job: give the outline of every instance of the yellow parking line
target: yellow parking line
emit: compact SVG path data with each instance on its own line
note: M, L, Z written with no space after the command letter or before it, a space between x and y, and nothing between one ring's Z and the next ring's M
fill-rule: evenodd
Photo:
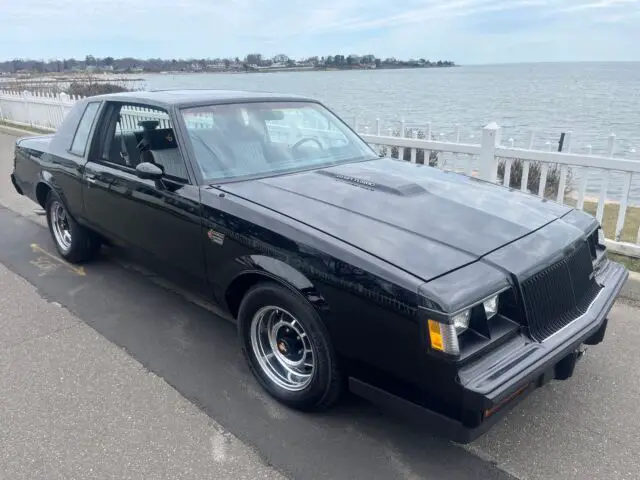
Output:
M54 260L73 272L74 273L80 276L85 276L86 272L82 266L78 267L70 264L59 257L55 255L50 253L35 243L31 243L31 248L33 252L39 252Z

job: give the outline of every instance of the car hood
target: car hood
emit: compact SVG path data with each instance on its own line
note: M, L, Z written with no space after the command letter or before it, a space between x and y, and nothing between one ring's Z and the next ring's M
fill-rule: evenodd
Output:
M352 245L427 281L469 263L550 223L569 212L571 208L463 175L389 158L382 158L299 173L223 185L221 189L295 219Z

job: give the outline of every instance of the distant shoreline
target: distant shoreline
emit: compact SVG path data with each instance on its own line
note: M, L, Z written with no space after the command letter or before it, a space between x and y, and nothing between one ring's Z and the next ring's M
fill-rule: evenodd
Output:
M374 72L380 70L395 70L399 71L450 68L458 65L439 65L421 66L400 65L396 66L385 66L378 68L368 68L356 67L350 68L328 67L285 67L279 68L241 69L195 71L191 70L127 72L88 72L84 71L70 72L57 72L12 74L0 76L0 90L43 93L65 93L86 96L86 89L99 93L107 93L107 91L135 91L148 89L147 80L153 77L179 77L219 75L252 75L263 74L317 72L346 72L365 71Z
M452 66L413 67L409 66L372 68L336 68L332 67L324 68L309 67L311 68L302 67L280 68L273 69L267 68L259 70L233 70L211 71L174 71L152 72L135 72L139 75L183 75L206 74L249 74L272 73L295 72L342 72L365 71L400 70L421 70L451 68L458 67L458 65ZM122 75L134 75L129 73L122 73Z
M295 72L337 72L368 71L395 70L421 70L450 68L459 67L459 65L447 65L415 66L403 65L401 66L383 66L376 68L364 68L310 67L293 67L271 68L251 69L243 70L239 69L217 70L195 71L188 70L146 71L132 71L114 72L106 71L86 72L82 71L76 72L54 72L19 74L7 74L0 76L0 85L3 81L36 81L40 79L71 79L86 78L90 77L94 79L129 78L133 76L160 75L187 75L210 74L218 75L223 74L249 74L272 73Z

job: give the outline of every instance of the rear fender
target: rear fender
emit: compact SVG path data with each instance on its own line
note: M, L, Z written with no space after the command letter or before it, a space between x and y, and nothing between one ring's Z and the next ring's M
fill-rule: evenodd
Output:
M63 190L56 182L53 174L50 171L42 170L38 180L36 183L34 193L34 197L43 208L46 208L46 202L49 190L55 191L64 205L66 210L70 214L69 206ZM45 191L46 189L46 193L42 193Z

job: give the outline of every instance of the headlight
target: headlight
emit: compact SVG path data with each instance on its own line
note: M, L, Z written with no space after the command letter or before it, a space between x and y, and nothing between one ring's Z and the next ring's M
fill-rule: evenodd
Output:
M452 317L452 322L454 326L455 330L458 335L464 332L469 326L471 310L470 309L456 315Z
M428 307L424 307L423 314L427 324L427 328L429 336L427 340L432 350L456 356L460 354L460 343L459 338L475 322L480 322L474 328L480 328L481 335L485 324L489 320L498 314L499 306L499 295L507 289L502 289L498 293L479 301L465 309L461 310L454 314L448 314ZM484 315L481 314L484 309Z
M487 320L491 318L497 314L498 310L498 295L489 298L483 302L484 309Z

